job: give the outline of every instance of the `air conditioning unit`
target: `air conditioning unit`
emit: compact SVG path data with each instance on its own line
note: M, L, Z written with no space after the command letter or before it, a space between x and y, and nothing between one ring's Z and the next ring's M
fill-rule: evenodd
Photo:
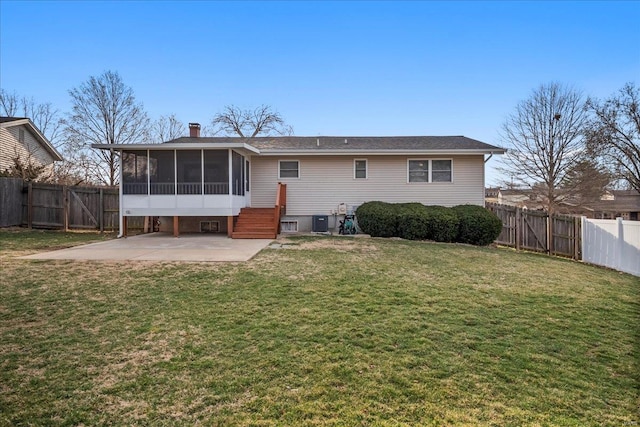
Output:
M312 231L315 232L327 232L328 230L328 216L326 215L313 215L312 218Z

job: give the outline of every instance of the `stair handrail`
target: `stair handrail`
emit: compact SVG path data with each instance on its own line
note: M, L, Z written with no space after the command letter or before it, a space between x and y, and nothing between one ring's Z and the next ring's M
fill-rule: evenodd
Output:
M276 231L276 235L280 233L280 220L282 212L286 212L286 184L279 182L277 190L275 206L274 225Z

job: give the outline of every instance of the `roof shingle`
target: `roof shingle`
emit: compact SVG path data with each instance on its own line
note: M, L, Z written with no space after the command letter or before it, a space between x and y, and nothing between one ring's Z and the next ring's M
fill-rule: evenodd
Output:
M503 149L483 142L462 136L402 136L380 137L334 137L320 136L314 137L280 136L278 137L258 137L254 138L226 137L204 137L198 138L182 137L166 143L191 143L195 142L214 143L244 142L266 152L271 151L290 151L311 150L315 151L356 150L486 150L504 151Z

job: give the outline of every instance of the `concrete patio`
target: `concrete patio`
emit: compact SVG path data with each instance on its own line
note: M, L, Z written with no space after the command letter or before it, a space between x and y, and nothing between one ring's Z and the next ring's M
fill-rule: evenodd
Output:
M89 244L50 252L45 252L22 257L20 259L85 260L122 261L171 261L194 262L237 262L248 261L273 241L268 239L232 239L223 235L201 234L183 234L176 238L167 233L152 233Z

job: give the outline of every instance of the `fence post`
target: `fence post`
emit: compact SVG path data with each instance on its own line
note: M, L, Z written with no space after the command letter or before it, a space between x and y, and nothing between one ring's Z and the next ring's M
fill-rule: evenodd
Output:
M575 224L576 230L575 234L576 242L575 246L576 260L582 260L582 219L576 216L575 220Z
M547 253L550 255L554 254L553 253L553 218L551 214L547 213L546 219L547 237Z
M28 184L27 203L27 225L29 229L32 229L33 213L33 188L31 180Z
M63 210L63 228L66 233L69 229L69 206L68 187L63 185L62 189L62 193L63 197L62 196Z
M618 253L616 257L616 264L613 268L619 271L623 271L621 270L623 259L625 241L623 221L622 217L616 218L617 226L617 251Z
M580 249L581 259L584 260L585 246L586 239L585 237L586 229L585 225L587 217L583 215L583 216L580 217Z
M515 221L515 246L517 251L521 250L520 249L521 243L520 235L522 227L521 226L521 209L517 207L516 206Z
M99 218L99 225L100 233L104 233L104 195L103 188L99 188L99 213L98 211Z

